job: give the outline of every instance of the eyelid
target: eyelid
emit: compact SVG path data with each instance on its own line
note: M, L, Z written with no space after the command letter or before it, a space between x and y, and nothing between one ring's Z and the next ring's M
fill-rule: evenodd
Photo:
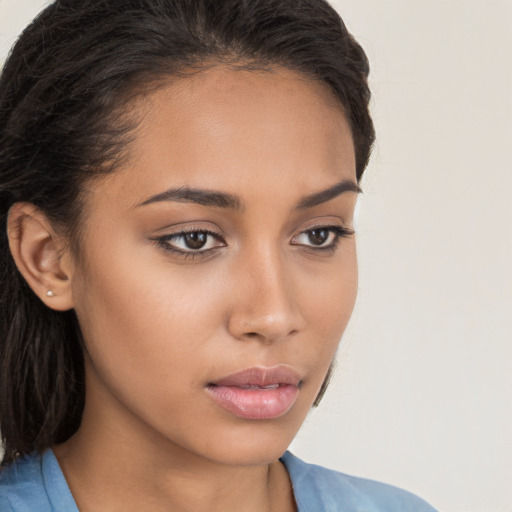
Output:
M342 222L338 221L327 220L322 222L316 222L315 224L309 225L305 228L301 229L297 234L303 234L315 230L319 230L323 229L327 230L338 231L340 234L340 236L346 236L355 234L355 229L344 226Z
M291 245L299 246L301 247L318 251L335 249L340 239L355 234L354 230L345 227L339 224L327 224L325 223L312 226L302 230L291 238ZM328 245L321 245L298 243L293 243L295 239L302 235L305 235L316 230L325 230L335 235L333 240Z
M220 249L227 246L227 244L223 236L217 232L207 228L198 226L184 226L173 232L155 236L149 239L159 247L169 253L175 254L185 258L190 258L205 257L214 253ZM325 222L313 225L303 229L291 237L290 244L291 245L318 252L323 251L335 250L341 238L347 237L354 234L354 230L345 227L338 223L333 224ZM215 245L207 248L188 248L180 247L170 242L182 239L188 234L201 233L216 240ZM330 233L329 238L325 241L331 240L326 244L303 243L298 241L299 236L307 235L316 230L324 230Z
M218 233L209 229L197 227L186 227L178 230L173 233L168 233L153 237L150 240L167 252L176 254L186 258L191 258L204 256L226 246L226 243L223 237ZM205 234L209 237L214 238L219 243L212 247L195 249L185 248L181 248L171 244L170 241L177 240L184 237L188 234L192 234L194 233L201 233Z

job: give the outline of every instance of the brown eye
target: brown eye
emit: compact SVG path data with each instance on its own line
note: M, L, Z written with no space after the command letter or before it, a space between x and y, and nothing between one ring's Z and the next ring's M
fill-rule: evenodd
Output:
M193 231L183 231L178 233L162 236L155 239L157 245L169 252L179 253L183 255L194 256L204 255L219 248L226 246L225 242L219 234L210 231L202 230L195 230Z
M183 235L185 244L188 249L194 250L198 250L203 248L206 244L208 240L208 233L204 232L191 232Z
M302 232L292 237L291 244L301 246L308 247L312 249L320 250L335 249L340 239L354 234L354 231L340 226L327 226L323 227L316 227Z
M331 234L331 231L327 229L314 229L307 232L308 240L311 245L322 246L328 240Z

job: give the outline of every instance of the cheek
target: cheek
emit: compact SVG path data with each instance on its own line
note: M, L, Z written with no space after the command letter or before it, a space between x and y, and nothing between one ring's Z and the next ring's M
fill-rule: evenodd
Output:
M86 347L93 365L104 380L119 391L125 388L142 389L153 384L158 378L163 386L171 374L176 381L188 367L190 373L198 357L195 348L205 334L213 328L203 304L203 296L192 292L194 287L187 286L186 280L173 279L168 267L160 263L155 265L143 263L148 260L141 255L132 250L98 258L91 262L92 272L84 272L87 278L81 277L76 286L76 296L80 298L75 307L84 336Z
M328 339L334 338L339 340L347 324L353 310L357 293L358 277L357 262L355 244L352 242L343 246L343 253L338 264L332 266L320 276L309 277L307 289L303 300L307 302L307 307L312 317L313 328L317 329L319 334Z
M127 271L121 264L116 267L106 266L106 262L97 266L95 275L88 282L87 297L76 310L83 332L90 366L88 372L90 399L96 408L102 407L104 394L99 395L94 391L99 385L109 391L108 395L140 417L160 425L170 425L173 417L184 418L191 414L183 405L189 402L190 395L200 389L205 368L209 363L209 359L204 357L208 348L207 337L216 329L201 302L202 298L179 280L164 280L165 272L156 279L152 272L140 266L137 273Z
M306 343L296 347L296 351L303 351L302 356L307 358L311 363L315 379L315 389L310 398L315 397L331 364L353 310L357 294L358 276L355 243L344 244L343 256L338 264L332 266L329 271L318 274L309 273L307 280L303 283L300 298L304 312L308 315L308 331L305 336Z

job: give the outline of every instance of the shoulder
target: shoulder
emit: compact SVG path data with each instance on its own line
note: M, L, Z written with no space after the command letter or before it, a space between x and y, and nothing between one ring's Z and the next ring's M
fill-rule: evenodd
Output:
M0 512L40 512L73 511L77 510L57 461L52 451L48 450L42 455L34 453L23 457L15 461L0 471Z
M411 493L393 486L371 480L348 475L319 466L306 463L288 452L281 458L289 473L298 507L300 512L308 512L318 510L322 510L326 512L359 512L363 510L367 512L436 512L433 508L424 501Z
M44 488L42 465L42 456L34 454L19 459L0 471L0 512L13 512L35 510L40 510L45 512L51 509Z

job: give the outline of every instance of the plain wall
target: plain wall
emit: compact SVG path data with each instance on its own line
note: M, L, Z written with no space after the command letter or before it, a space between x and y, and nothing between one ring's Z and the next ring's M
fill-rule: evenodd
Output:
M368 54L372 65L373 113L379 138L363 185L364 193L359 202L358 235L360 270L360 291L354 315L343 341L336 376L321 406L311 414L292 446L297 456L350 473L386 481L411 490L446 512L512 512L512 166L509 154L512 143L512 5L511 1L361 0L333 2ZM0 62L17 34L45 3L37 0L0 0Z

